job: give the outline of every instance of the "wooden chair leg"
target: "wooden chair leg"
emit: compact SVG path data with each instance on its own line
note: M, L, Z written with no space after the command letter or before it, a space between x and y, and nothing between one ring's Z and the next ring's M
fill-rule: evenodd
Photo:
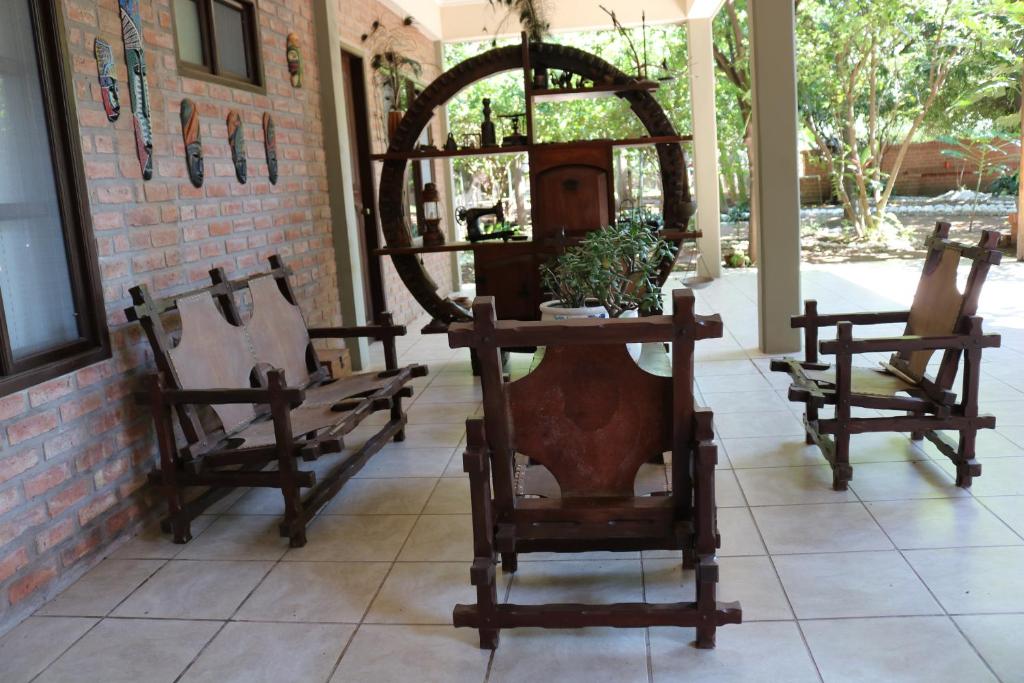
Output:
M694 569L697 565L697 555L694 548L685 548L682 552L682 565L684 570L689 569Z
M183 490L177 480L176 446L170 406L164 401L162 377L155 375L150 380L148 389L150 405L153 414L160 458L160 472L163 490L168 506L168 524L175 544L183 544L191 540L190 518L186 512Z
M850 434L844 431L834 435L834 462L832 463L833 475L833 489L836 491L845 491L848 487L848 483L852 477L852 468L849 460L850 438Z
M396 395L392 399L392 404L390 410L390 419L393 421L401 420L404 416L401 396ZM393 440L395 442L404 442L406 435L404 427L395 433Z
M269 404L273 421L277 448L278 478L284 501L284 519L280 527L282 535L288 535L290 547L303 547L307 542L300 490L296 477L296 463L293 449L294 439L290 416L291 405L282 392L287 386L284 370L271 370L267 376L268 387L271 393Z
M913 441L921 441L925 438L924 431L912 431L910 434L910 439ZM922 412L908 411L907 415L911 417L919 417L925 415Z
M812 423L818 419L818 405L807 402L805 414L808 425ZM808 445L814 445L816 442L810 431L806 429L805 434L805 443Z
M510 552L508 553L501 553L501 563L503 572L508 573L515 573L518 568L518 554L514 552Z
M956 466L956 485L968 489L971 485L975 470L978 466L975 460L977 430L960 430Z
M716 644L716 627L714 619L716 608L716 592L718 577L718 566L714 556L701 558L696 570L696 598L697 608L705 620L703 624L697 627L696 634L696 647L700 649L713 649Z

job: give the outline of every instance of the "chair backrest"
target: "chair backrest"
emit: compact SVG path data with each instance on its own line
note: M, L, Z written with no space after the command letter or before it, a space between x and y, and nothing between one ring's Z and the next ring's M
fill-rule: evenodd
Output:
M165 298L152 297L144 284L132 289L133 306L126 309L127 319L140 321L153 350L155 362L169 389L247 388L264 381L263 372L268 369L284 369L287 385L304 387L325 377L327 372L319 368L306 326L288 281L289 272L278 255L270 256L271 271L229 281L222 268L210 271L212 285ZM229 404L209 406L220 421L220 429L206 429L195 405L178 406L178 417L187 442L191 445L210 443L257 417L263 410L250 405ZM182 330L177 344L167 328L166 319L176 311ZM247 290L252 304L252 315L243 323L238 298Z
M558 482L563 498L632 496L639 466L665 451L673 451L673 463L687 463L694 429L693 350L695 340L722 336L722 325L718 316L694 316L693 292L681 288L673 293L673 314L635 319L587 319L546 322L497 321L492 297L478 297L473 306L474 322L453 324L448 332L451 347L474 347L480 360L486 436L494 458L495 501L509 503L512 498L511 470L514 454L521 453L546 467ZM544 347L543 357L534 371L514 382L502 382L499 357L501 347ZM631 358L624 345L629 342L673 342L671 371L647 371ZM673 495L689 496L688 469L684 464L674 472Z
M913 301L905 334L921 336L944 336L961 332L967 318L976 313L980 293L990 267L1000 262L1002 254L998 249L999 232L983 230L977 247L949 241L950 224L939 222L926 242L927 252L921 277ZM890 362L898 370L913 380L921 380L934 351L916 351L895 354ZM955 377L960 353L946 352L935 382L943 389L949 389ZM962 292L957 288L957 272L962 260L973 262Z

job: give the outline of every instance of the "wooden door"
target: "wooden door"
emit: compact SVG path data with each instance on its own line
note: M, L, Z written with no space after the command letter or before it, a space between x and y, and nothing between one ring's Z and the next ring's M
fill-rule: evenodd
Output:
M386 309L383 280L379 256L374 253L380 246L379 230L375 213L374 187L370 154L370 137L369 114L365 85L364 63L361 58L342 50L342 77L351 153L353 194L356 213L361 224L359 239L363 269L364 293L367 317L373 320Z
M561 229L570 237L577 237L610 224L614 214L613 171L611 145L599 142L583 146L575 145L571 148L553 145L534 148L530 153L532 211L531 215L535 240L543 241L557 235Z

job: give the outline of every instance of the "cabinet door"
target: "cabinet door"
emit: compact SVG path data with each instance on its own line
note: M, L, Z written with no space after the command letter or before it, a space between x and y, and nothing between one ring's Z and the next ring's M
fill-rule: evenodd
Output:
M475 266L477 294L495 296L497 315L499 319L538 320L541 295L539 268L532 244L511 244L478 245L475 251Z

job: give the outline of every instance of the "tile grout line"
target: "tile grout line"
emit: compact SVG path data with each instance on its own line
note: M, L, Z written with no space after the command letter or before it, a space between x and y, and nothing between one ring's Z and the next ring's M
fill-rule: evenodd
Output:
M893 540L875 517L869 506L861 501L870 516L886 537L893 545L900 557L939 607L947 620L961 636L966 643L997 681L1002 681L987 660L983 657L974 644L963 632L945 606L911 562L907 558L902 548L897 544Z

